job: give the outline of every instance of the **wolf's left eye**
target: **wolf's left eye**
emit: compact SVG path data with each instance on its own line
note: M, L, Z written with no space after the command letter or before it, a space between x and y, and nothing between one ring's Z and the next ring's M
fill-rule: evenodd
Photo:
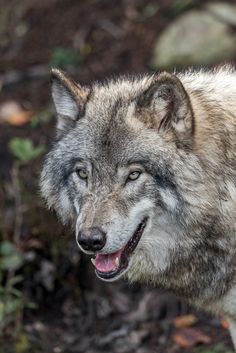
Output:
M141 173L140 171L134 171L130 173L128 177L128 180L133 181L138 179Z
M88 174L86 170L82 169L77 169L76 172L79 178L85 180L88 178Z

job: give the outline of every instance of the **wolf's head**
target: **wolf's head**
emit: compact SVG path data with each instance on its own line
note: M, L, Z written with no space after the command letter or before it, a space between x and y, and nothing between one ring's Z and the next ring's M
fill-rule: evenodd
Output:
M204 183L204 174L197 158L191 151L193 147L194 118L189 97L178 77L167 73L157 75L134 78L120 78L101 84L96 83L89 87L81 87L59 70L52 70L52 93L58 117L56 138L52 148L46 158L41 178L41 191L50 208L54 208L64 223L71 220L75 227L77 243L82 251L95 257L92 261L100 278L109 281L117 279L126 272L131 279L142 279L148 272L150 276L166 270L174 259L180 246L182 254L196 241L197 235L190 241L191 234L194 230L196 219L206 205L207 197L203 200L198 196L204 193L207 187Z

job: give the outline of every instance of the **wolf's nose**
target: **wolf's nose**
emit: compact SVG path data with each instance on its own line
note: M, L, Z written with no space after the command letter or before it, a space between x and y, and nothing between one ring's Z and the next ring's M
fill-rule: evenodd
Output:
M101 250L104 246L106 242L106 233L99 228L97 227L92 227L80 231L78 234L78 239L77 239L79 244L84 250L89 251L93 251L93 252Z

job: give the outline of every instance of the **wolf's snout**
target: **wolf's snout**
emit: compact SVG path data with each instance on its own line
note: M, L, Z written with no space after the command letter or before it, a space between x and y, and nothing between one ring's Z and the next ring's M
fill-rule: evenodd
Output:
M106 233L98 227L92 227L80 231L78 234L78 239L77 237L78 242L82 249L86 250L87 251L91 251L95 252L100 250L105 246L106 240Z

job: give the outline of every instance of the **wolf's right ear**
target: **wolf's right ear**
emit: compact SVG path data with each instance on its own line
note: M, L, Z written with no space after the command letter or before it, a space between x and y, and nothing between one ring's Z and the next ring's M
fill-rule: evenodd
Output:
M57 130L59 135L70 127L74 125L75 121L83 114L85 107L90 91L86 86L86 88L82 87L66 75L63 71L56 69L52 69L51 73L52 89L52 95L56 110L58 119L57 122Z

